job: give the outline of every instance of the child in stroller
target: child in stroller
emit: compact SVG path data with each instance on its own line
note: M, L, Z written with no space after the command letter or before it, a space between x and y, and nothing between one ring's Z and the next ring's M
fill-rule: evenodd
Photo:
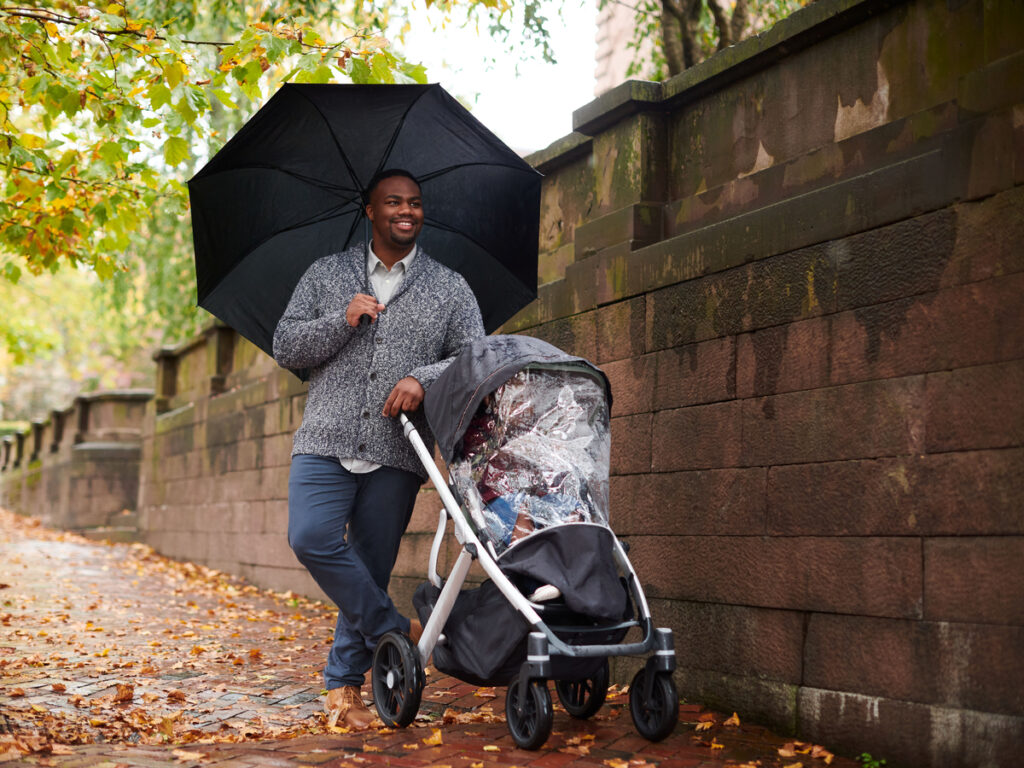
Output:
M472 683L509 686L505 707L510 732L519 747L536 749L546 741L554 721L547 681L554 678L561 703L572 716L587 718L601 708L609 682L608 656L652 654L634 679L630 692L630 710L639 733L654 741L669 735L678 719L678 699L671 674L676 664L670 629L654 629L644 593L623 547L608 526L609 418L611 392L601 370L540 340L522 336L491 336L470 344L428 390L425 402L426 417L450 472L447 484L411 423L402 416L406 431L444 503L431 554L429 581L418 588L414 601L424 628L418 647L401 633L388 633L378 643L372 668L374 699L379 714L386 723L405 726L415 717L424 683L422 667L431 656L437 669ZM446 582L437 575L436 562L449 517L462 550ZM478 560L489 579L476 589L462 589L472 560ZM642 640L623 643L628 630L639 626Z

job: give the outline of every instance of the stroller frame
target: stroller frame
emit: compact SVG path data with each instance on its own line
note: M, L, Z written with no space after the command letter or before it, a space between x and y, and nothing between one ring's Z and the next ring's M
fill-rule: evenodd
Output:
M575 658L651 655L634 680L630 692L630 710L640 734L656 742L671 733L678 718L678 700L671 674L677 666L671 629L655 628L643 589L621 541L613 535L613 558L625 577L635 607L636 618L609 625L564 628L550 626L541 616L545 608L524 596L500 567L492 543L483 544L466 514L471 514L460 505L412 422L403 414L399 417L405 433L443 502L431 548L428 579L441 591L416 647L404 634L393 632L382 637L373 662L373 685L375 704L383 720L390 725L407 726L415 717L425 679L422 671L438 643L443 641L443 629L475 559L488 577L531 628L527 643L527 656L516 679L510 683L506 704L509 728L516 743L522 748L539 749L551 731L551 698L546 684L552 673L551 654ZM569 644L557 635L556 630L571 630L575 636L636 628L642 629L642 640L628 643L583 645ZM462 548L446 581L437 574L437 562L449 518L453 520L455 536ZM581 704L576 712L565 700L562 688L557 689L569 713L584 718L600 707L605 691L590 691L597 699L595 708Z

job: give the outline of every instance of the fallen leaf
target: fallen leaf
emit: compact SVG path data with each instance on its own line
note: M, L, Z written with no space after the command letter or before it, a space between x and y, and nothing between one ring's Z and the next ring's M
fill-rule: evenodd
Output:
M168 692L167 697L168 701L176 701L183 702L186 700L186 696L184 692L180 690L175 689Z
M419 744L413 743L407 743L402 745L402 748L408 750L419 750Z
M735 711L731 717L724 721L723 725L728 726L738 726L741 724L737 713Z
M51 690L57 693L64 693L67 689L65 685L61 683L56 683L51 686Z
M710 745L711 749L715 750L716 749L724 749L724 745L720 743L713 737Z
M116 693L113 700L116 703L133 701L134 696L134 686L129 684L118 684Z
M171 751L175 758L181 761L187 761L200 760L206 757L206 753L197 752L193 752L181 749L175 749Z
M9 692L10 697L22 697L26 695L24 689L20 688L12 688Z
M709 721L699 722L695 725L695 731L699 731L697 732L708 730L713 726L713 722Z
M787 764L782 768L803 768L803 763L801 762L795 762L793 763Z
M443 742L443 738L441 728L432 728L432 736L422 739L422 741L425 745L432 746L440 746Z
M611 768L628 768L629 764L627 761L616 758L613 758L608 760L604 760L603 763Z
M486 745L483 747L483 751L488 752L500 752L500 747L496 745Z

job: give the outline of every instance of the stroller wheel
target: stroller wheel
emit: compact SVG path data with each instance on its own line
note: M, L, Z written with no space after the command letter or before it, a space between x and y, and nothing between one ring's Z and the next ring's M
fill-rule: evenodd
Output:
M650 741L659 741L671 734L678 720L679 700L674 681L669 673L654 673L649 697L645 696L646 677L650 672L646 667L638 671L632 681L629 693L630 710L635 726L640 734Z
M513 739L519 748L530 750L539 749L546 741L551 733L553 721L552 702L550 692L544 680L531 680L525 688L525 694L521 697L518 677L509 684L506 697L506 714L508 727Z
M606 658L593 677L578 681L566 680L556 681L555 687L561 704L572 717L580 719L586 719L597 713L605 701L609 680L609 665Z
M400 632L390 632L381 637L374 652L372 671L372 686L375 705L382 720L389 726L405 727L413 721L418 711L425 679L418 650L409 637Z

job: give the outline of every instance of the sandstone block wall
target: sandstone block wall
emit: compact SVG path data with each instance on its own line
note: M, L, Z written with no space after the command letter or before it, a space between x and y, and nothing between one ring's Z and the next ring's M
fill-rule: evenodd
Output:
M628 83L576 112L577 134L536 158L547 175L541 222L547 282L537 302L509 325L598 360L613 382L613 528L627 539L658 618L675 628L683 694L858 753L863 749L906 765L1009 765L1024 739L1024 540L1020 498L1024 483L1024 274L1024 8L1018 2L818 2L758 38L745 42L664 84Z
M78 397L68 409L52 412L48 418L35 421L28 433L6 437L0 460L0 505L15 512L40 518L48 524L67 529L119 538L132 537L136 528L142 425L146 404L153 394L147 390L120 390L94 393Z

